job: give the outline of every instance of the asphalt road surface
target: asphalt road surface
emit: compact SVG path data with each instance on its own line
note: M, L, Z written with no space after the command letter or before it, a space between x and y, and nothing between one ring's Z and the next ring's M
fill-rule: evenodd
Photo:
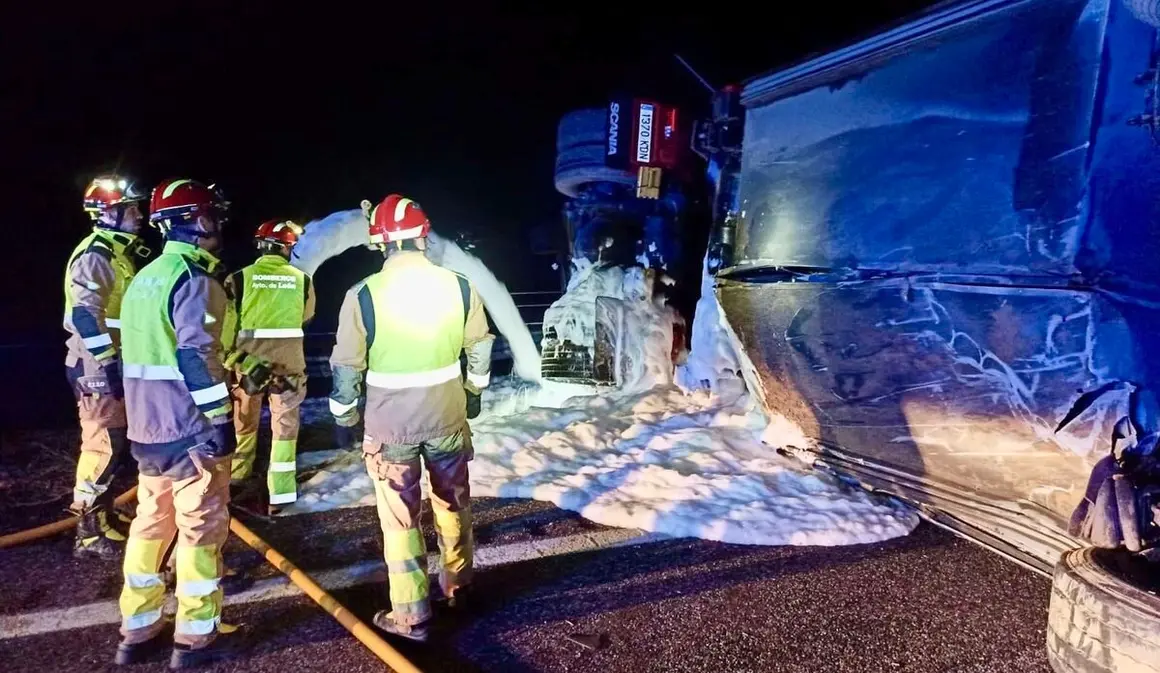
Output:
M1049 673L1043 648L1049 581L924 523L909 537L879 544L844 547L753 547L692 540L667 540L530 559L488 568L476 575L476 600L469 611L441 614L429 644L395 643L423 671L641 671L1012 672ZM79 627L14 638L0 627L0 671L162 671L165 661L118 670L109 663L118 638L115 623L88 623L75 605L112 604L121 585L117 565L72 560L70 537L63 537L0 552L0 620L59 611ZM386 667L306 597L293 596L226 607L226 620L244 624L251 645L242 657L207 671L382 671ZM381 543L372 507L289 518L253 527L310 574L326 573L379 558ZM557 540L601 534L608 530L544 503L480 498L476 525L479 548L549 546ZM385 585L374 582L337 590L334 595L365 621L386 605ZM257 582L276 581L277 572L235 541L228 548L227 563Z

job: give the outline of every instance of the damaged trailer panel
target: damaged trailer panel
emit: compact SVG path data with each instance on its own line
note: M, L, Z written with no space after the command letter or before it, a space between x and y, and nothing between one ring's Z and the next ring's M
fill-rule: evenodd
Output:
M754 368L766 409L796 423L817 445L819 460L929 508L933 516L1031 566L1048 569L1065 549L1083 544L1066 532L1097 462L1109 455L1117 423L1131 415L1144 444L1153 442L1160 322L1160 158L1152 136L1156 31L1115 0L987 0L943 4L923 17L860 44L749 83L741 96L746 109L735 249L718 274L719 303Z

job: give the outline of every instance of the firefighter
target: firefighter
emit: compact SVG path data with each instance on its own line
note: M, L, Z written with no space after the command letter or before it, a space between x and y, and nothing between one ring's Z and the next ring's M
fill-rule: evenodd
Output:
M348 290L341 308L335 346L331 358L333 389L328 404L339 428L350 428L359 422L359 403L365 379L364 458L375 488L377 508L383 533L392 610L376 613L373 623L384 631L418 641L427 640L430 611L425 542L419 525L422 461L426 463L431 489L430 495L441 558L439 581L443 596L454 606L471 580L473 568L471 518L467 463L473 456L467 418L468 399L477 414L480 390L489 383L492 337L479 295L466 279L429 261L425 254L431 225L418 203L393 193L374 208L365 200L362 206L368 220L371 246L385 253L382 269ZM459 359L464 350L468 358L465 383Z
M144 217L140 205L145 198L127 178L111 174L91 181L84 194L83 207L93 220L93 229L74 250L67 263L64 284L64 328L70 333L67 342L66 371L76 397L81 431L81 444L71 509L79 515L73 556L115 560L122 554L126 537L108 523L113 494L108 489L118 469L129 461L120 351L120 309L124 292L135 272L134 257L142 250L137 239Z
M303 228L291 221L272 220L261 224L255 235L256 245L261 255L256 262L229 277L226 288L237 308L240 322L233 359L238 361L234 374L240 385L234 388L234 424L238 446L232 463L232 480L241 493L243 484L251 475L256 455L258 427L263 398L269 395L272 437L267 482L269 510L273 516L283 506L296 500L296 453L300 406L306 394L306 373L303 346L303 326L314 316L315 298L310 276L288 263Z
M222 547L228 536L230 463L235 441L231 420L231 403L222 356L222 328L228 318L226 293L214 275L218 273L222 230L227 221L228 205L218 190L187 178L163 182L152 191L150 220L167 239L161 256L139 272L125 294L122 313L123 351L128 436L139 470L138 504L125 552L123 588L120 599L122 639L114 659L119 665L142 661L166 645L162 612L166 588L160 571L173 540L177 606L170 667L185 668L224 658L234 651L239 633L221 621L223 560Z

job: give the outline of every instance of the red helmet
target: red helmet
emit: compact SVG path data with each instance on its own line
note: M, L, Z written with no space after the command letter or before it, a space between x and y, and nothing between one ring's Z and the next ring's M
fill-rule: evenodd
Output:
M165 231L175 227L185 227L193 225L199 215L207 214L216 218L223 224L230 204L213 184L208 186L190 179L172 179L163 182L155 187L151 195L150 222Z
M95 221L103 213L109 209L121 204L143 202L146 198L145 194L137 189L132 181L122 176L116 175L105 175L96 178L90 182L84 193L83 208Z
M255 234L255 240L260 243L266 243L290 248L297 244L300 236L303 232L303 228L295 222L288 220L275 220L268 221L260 225Z
M369 212L369 234L371 244L382 244L426 237L430 232L430 222L420 206L412 200L397 194L390 194Z

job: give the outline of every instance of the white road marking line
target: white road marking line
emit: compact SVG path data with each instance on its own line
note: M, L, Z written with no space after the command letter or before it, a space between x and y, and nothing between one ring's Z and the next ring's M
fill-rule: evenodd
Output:
M669 538L665 536L629 529L609 529L555 538L541 539L479 548L475 552L475 567L479 569L560 555L648 543ZM0 640L38 635L107 624L120 624L120 615L117 600L106 601L15 615L0 616ZM359 585L386 582L385 563L381 559L318 572L308 572L314 580L330 592ZM301 591L282 574L274 578L259 580L243 592L225 597L225 606L266 601L302 595ZM172 614L177 606L174 597L169 594L165 608L166 613ZM437 553L429 555L429 568L437 568L439 559Z

